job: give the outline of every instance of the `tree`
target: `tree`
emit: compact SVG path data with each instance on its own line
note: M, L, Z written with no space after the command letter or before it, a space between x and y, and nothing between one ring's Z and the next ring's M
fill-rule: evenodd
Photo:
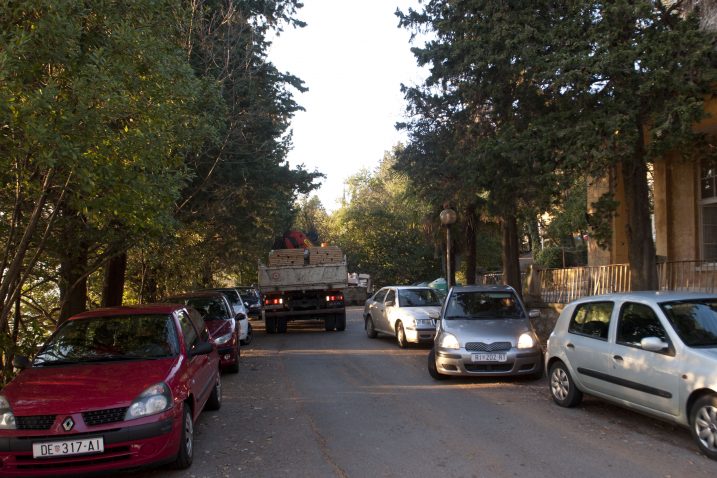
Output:
M371 172L365 170L348 179L349 199L343 207L333 213L330 220L330 241L340 246L346 254L351 271L371 274L374 284L409 284L421 280L432 280L440 273L440 259L434 254L433 237L426 234L425 218L432 213L431 207L411 194L407 177L393 169L396 151L386 154L377 169Z
M615 1L611 2L459 1L432 0L419 12L399 13L402 26L433 31L435 37L422 48L413 48L420 64L432 65L431 74L423 87L408 88L406 95L415 117L407 125L418 151L430 151L437 141L464 168L469 189L486 191L490 208L504 220L504 266L508 284L514 284L517 269L515 217L519 208L545 210L578 175L604 175L608 168L620 165L624 180L629 218L629 252L634 288L656 288L654 246L649 225L647 163L669 150L683 150L687 155L705 143L691 128L703 115L703 98L710 90L712 37L699 29L697 19L680 11L681 3Z

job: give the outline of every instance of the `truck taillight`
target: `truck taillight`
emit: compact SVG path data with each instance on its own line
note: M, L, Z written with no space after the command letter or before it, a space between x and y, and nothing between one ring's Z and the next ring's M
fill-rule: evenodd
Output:
M342 301L343 299L343 295L339 295L341 294L337 295L330 295L326 296L326 300L327 302Z
M267 305L279 305L283 304L283 298L279 297L277 298L266 298L264 302L266 306Z

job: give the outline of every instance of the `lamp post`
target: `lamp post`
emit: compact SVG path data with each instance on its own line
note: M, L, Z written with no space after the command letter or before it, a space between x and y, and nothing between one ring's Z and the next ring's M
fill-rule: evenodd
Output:
M445 208L440 214L440 218L441 222L446 228L446 278L447 288L450 289L452 276L451 271L451 250L450 225L456 222L457 216L456 211L450 208Z

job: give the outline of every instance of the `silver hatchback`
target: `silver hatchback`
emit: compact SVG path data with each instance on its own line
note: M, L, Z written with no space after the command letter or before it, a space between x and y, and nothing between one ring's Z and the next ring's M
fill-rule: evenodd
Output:
M438 380L454 376L494 376L527 375L537 379L543 374L543 352L525 307L513 288L506 286L464 286L452 288L445 300L440 316L437 321L434 345L428 356L428 371L433 378ZM531 317L539 316L538 311L531 311Z
M717 459L717 295L670 292L635 292L590 297L577 300L564 308L548 341L547 356L550 390L553 399L559 406L568 407L578 405L584 392L605 399L625 407L689 427L701 451L712 459Z

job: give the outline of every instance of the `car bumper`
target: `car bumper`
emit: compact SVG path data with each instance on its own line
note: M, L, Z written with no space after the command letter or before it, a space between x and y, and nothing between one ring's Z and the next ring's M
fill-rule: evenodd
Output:
M71 435L56 435L19 434L9 437L0 435L0 477L24 477L74 475L81 474L100 475L111 470L128 470L172 461L178 453L181 434L181 414L152 423ZM104 452L90 455L79 455L50 458L33 458L32 443L65 440L75 438L89 438L103 436Z
M506 361L477 362L473 361L474 353L465 350L443 349L436 349L436 368L438 372L445 375L468 376L497 376L528 375L542 372L543 360L542 350L520 350L512 349L506 352Z
M223 368L236 364L238 362L239 358L236 345L219 347L218 348L218 354L220 358L219 366Z
M432 343L434 339L435 335L435 328L427 329L415 329L407 328L404 330L407 342L414 343Z

